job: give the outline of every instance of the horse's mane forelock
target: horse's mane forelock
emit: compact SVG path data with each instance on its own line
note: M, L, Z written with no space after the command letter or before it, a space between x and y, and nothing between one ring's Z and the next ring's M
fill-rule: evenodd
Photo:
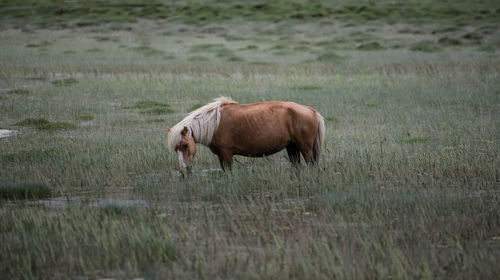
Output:
M210 145L212 138L218 127L220 120L221 108L224 104L237 103L230 98L222 96L215 99L214 102L207 104L199 108L192 112L181 121L171 128L168 137L168 148L173 152L181 139L181 132L185 126L189 128L191 134L195 138L196 142L207 146Z

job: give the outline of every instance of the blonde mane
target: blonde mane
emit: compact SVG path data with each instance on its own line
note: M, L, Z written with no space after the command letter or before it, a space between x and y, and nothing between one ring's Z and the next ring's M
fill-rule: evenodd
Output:
M181 139L181 133L184 127L188 127L189 131L195 139L196 143L202 144L206 146L210 145L212 138L218 127L220 120L221 108L224 104L237 103L230 98L222 96L215 99L214 102L210 103L199 108L192 112L181 121L172 127L168 135L168 148L173 152Z

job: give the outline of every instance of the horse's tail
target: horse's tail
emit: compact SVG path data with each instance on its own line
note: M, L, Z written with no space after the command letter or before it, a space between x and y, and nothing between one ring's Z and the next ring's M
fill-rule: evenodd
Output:
M316 111L316 115L318 122L318 132L315 138L313 148L313 158L314 162L318 162L321 151L321 148L324 142L325 130L325 126L324 119L319 112Z

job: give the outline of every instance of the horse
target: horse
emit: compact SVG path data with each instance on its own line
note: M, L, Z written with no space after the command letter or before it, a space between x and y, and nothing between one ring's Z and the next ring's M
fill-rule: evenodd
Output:
M190 173L191 166L196 152L196 144L198 143L208 147L218 157L222 170L231 169L233 155L252 157L261 157L271 155L286 148L289 159L293 165L300 163L300 153L308 165L318 163L325 134L325 125L324 120L320 113L313 108L292 102L273 101L248 104L240 104L227 97L220 96L212 102L201 107L188 114L185 118L168 130L168 149L177 153L180 167L184 176Z

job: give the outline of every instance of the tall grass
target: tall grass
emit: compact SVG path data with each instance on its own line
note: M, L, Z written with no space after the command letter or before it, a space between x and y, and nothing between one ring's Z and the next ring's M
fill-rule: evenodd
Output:
M360 22L380 12L378 5L363 8L351 5L343 18L319 25L293 22L237 24L233 22L202 27L169 22L142 21L111 32L102 26L74 29L22 31L6 28L0 34L0 128L14 130L13 136L0 139L0 274L6 278L247 278L436 279L494 279L500 272L497 262L500 257L500 190L499 101L500 71L497 52L483 52L474 43L439 47L439 52L413 51L409 47L432 36L431 30L445 30L449 38L459 38L468 30L450 29L448 24L427 26L424 34L393 33L399 26L366 31L367 25L345 26L345 20ZM262 159L236 157L232 172L221 172L217 158L207 148L199 147L191 178L183 179L178 169L177 156L166 151L167 129L182 119L187 113L221 95L229 96L241 103L276 100L294 101L317 108L326 119L326 141L318 166L292 167L284 151ZM397 36L403 47L393 48L391 40L372 39L384 48L362 47L357 31L368 32L374 37ZM331 35L332 24L347 43L339 46ZM291 54L275 55L269 50L278 45ZM200 53L206 61L189 61ZM484 35L494 44L495 33Z

